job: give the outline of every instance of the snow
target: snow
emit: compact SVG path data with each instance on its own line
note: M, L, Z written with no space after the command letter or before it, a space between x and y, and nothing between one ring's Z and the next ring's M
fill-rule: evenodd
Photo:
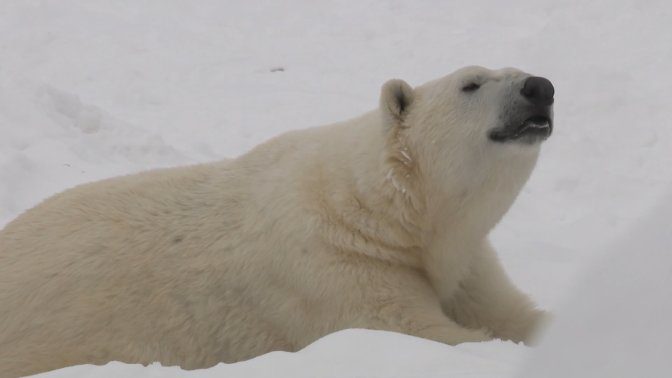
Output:
M557 325L538 349L497 341L451 347L396 334L351 329L325 337L299 353L272 353L249 361L193 372L155 365L144 367L112 363L104 367L76 366L44 376L59 376L243 376L490 377L549 376L549 366L566 375L598 377L646 362L654 371L639 376L656 376L664 366L655 353L643 354L650 347L670 349L672 327L663 321L672 311L660 297L669 297L669 253L652 253L672 244L668 233L652 231L654 225L666 226L671 211L647 215L665 203L672 183L672 128L670 124L672 40L672 4L664 1L437 1L415 2L394 0L246 2L242 1L117 0L3 0L0 4L0 227L51 194L81 183L157 167L191 164L236 156L278 133L351 118L377 106L380 85L396 76L416 85L466 65L477 64L493 68L512 66L550 78L556 89L554 135L546 142L536 170L511 211L495 231L492 239L514 281L542 306L556 313ZM580 320L619 308L619 298L579 288L582 276L593 277L590 266L621 284L612 286L628 293L623 298L651 310L640 313L629 310L596 326L575 329ZM605 365L559 365L560 361L581 360L581 355L602 355ZM628 351L642 360L622 358ZM655 220L639 225L646 215ZM612 255L617 262L607 269ZM553 361L561 349L563 358Z
M556 323L548 332L545 341L529 358L521 378L546 377L551 378L570 377L610 378L627 377L665 377L670 375L672 343L672 328L668 322L672 313L672 257L670 251L672 244L672 195L668 195L657 210L651 214L639 225L624 236L618 237L609 249L610 253L604 256L585 273L577 285L576 293L562 305L556 313Z
M120 363L109 363L103 368L88 365L70 368L35 376L53 378L78 377L150 377L154 376L181 377L244 377L248 378L285 377L299 378L330 377L365 377L369 378L400 377L422 377L432 371L438 372L446 366L450 366L450 372L462 376L481 378L491 377L502 372L515 372L514 366L524 354L525 347L499 341L492 342L476 351L465 345L457 348L451 353L446 353L446 346L435 342L404 335L387 332L356 329L342 331L319 340L298 353L273 352L251 360L233 364L221 364L213 368L186 372L174 367L161 367L158 363L145 368L140 365L127 365ZM502 356L499 358L488 358L480 355L486 353Z

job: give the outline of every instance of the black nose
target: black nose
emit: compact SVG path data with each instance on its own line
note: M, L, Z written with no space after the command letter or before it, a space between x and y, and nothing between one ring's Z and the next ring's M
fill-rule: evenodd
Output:
M553 104L554 88L552 84L548 79L541 77L528 77L524 82L523 87L521 90L521 94L525 97L532 103L535 105L541 105L548 106Z

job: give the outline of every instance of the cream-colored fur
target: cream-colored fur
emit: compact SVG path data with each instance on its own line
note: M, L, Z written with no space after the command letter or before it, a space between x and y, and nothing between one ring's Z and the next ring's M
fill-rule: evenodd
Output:
M0 232L0 377L14 377L84 363L101 364L113 360L135 363L159 362L191 369L247 359L274 350L296 351L330 332L355 327L397 331L450 344L499 338L527 341L543 314L510 283L485 237L513 202L536 162L540 145L492 143L486 134L510 109L505 91L529 75L513 69L493 71L471 66L414 89L397 79L383 86L380 109L347 122L288 133L259 146L233 161L154 171L79 186L55 196L20 216ZM467 97L459 88L474 77L484 83L478 94Z

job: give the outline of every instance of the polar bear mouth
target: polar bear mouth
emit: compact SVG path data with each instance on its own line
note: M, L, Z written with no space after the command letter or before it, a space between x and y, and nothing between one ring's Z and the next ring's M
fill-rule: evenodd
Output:
M490 139L497 142L503 142L519 140L531 143L542 141L546 139L551 135L553 127L552 121L549 117L541 115L536 115L525 119L524 121L517 126L512 126L512 125L502 128L497 128L491 131L489 135Z
M525 120L522 124L516 131L516 132L513 136L514 138L518 138L524 135L530 134L543 136L544 139L551 135L552 129L552 124L551 120L547 117L543 116L534 116Z

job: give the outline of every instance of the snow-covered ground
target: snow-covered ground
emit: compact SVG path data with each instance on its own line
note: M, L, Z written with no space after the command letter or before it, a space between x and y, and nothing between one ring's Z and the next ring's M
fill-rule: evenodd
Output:
M573 333L563 314L575 314L557 304L593 303L593 314L614 310L614 305L599 306L600 300L570 300L581 275L595 260L604 271L623 272L622 266L631 266L633 277L672 274L669 270L650 268L672 265L670 253L656 253L646 265L636 263L646 248L672 246L670 232L647 233L639 220L666 200L663 196L672 186L672 25L672 3L665 1L584 0L568 1L437 1L367 0L317 1L115 0L0 0L0 226L49 195L84 182L156 167L198 163L237 155L278 133L353 117L377 106L380 84L395 76L417 85L466 65L477 64L492 68L512 66L550 78L556 87L555 134L545 145L538 167L515 205L492 237L512 278L543 307L556 311L563 339L554 330L539 350L497 341L451 347L406 336L381 332L350 330L331 335L297 353L272 353L249 361L193 372L156 366L144 367L113 363L103 367L75 367L45 375L51 377L245 376L330 377L508 377L526 366L530 377L552 367L550 356L561 347L575 351L570 341L598 340L607 334L592 326ZM657 316L644 325L623 320L618 333L643 328L672 340L672 327ZM603 255L616 248L616 240L629 240L630 254L622 251L619 265L610 271ZM636 290L637 303L660 303L660 296L672 297L672 290ZM663 227L672 215L670 210L649 223ZM646 341L635 337L636 351L647 350ZM658 243L641 245L630 241L654 238ZM664 302L656 311L672 318ZM605 337L605 350L616 341ZM616 366L604 355L604 366Z
M544 342L527 359L521 378L551 378L584 377L596 378L669 377L672 366L672 327L669 322L672 315L672 215L672 192L660 202L660 206L629 232L616 238L607 249L609 253L602 256L577 282L575 292L556 312L556 323L549 331Z

